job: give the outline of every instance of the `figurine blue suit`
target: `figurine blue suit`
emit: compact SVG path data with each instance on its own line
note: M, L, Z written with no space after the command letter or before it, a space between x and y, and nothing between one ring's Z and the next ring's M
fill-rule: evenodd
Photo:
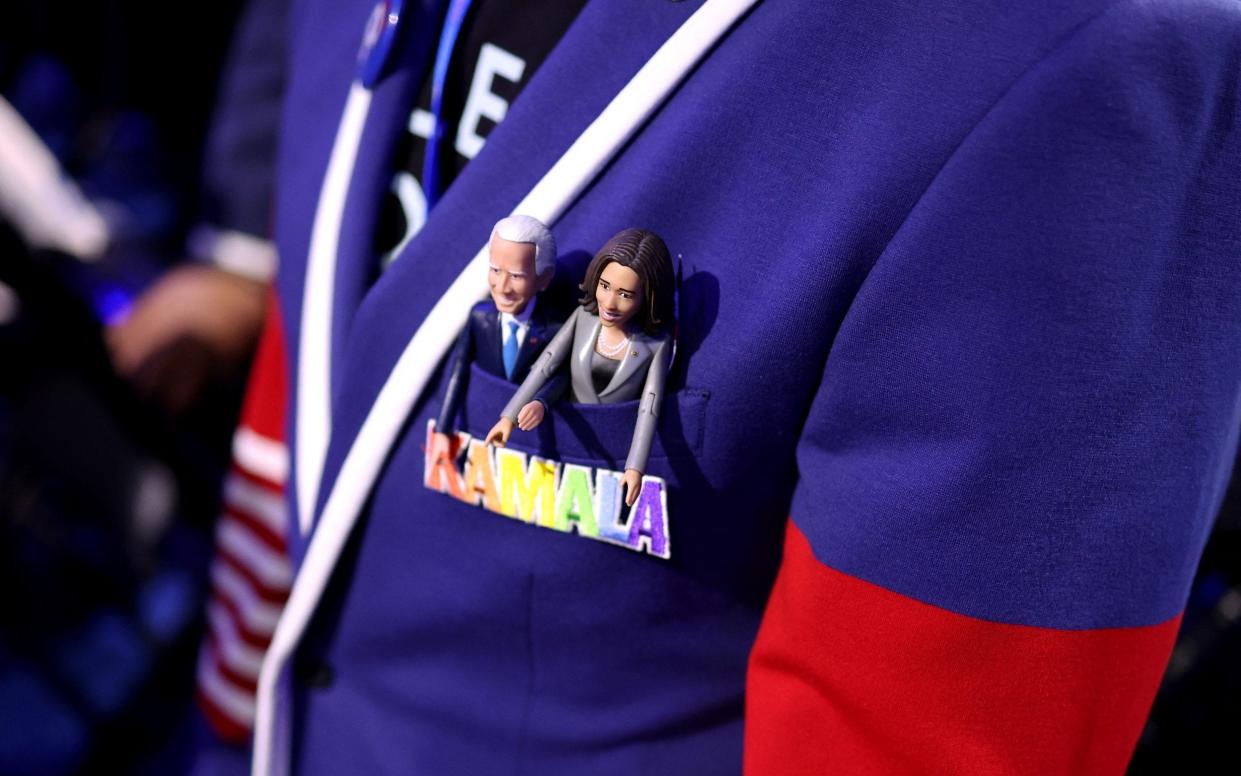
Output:
M557 316L545 314L543 306L536 305L529 321L529 329L517 352L514 366L511 372L506 372L502 343L501 314L490 300L474 306L450 357L444 398L437 419L437 429L447 432L452 430L462 397L467 388L469 368L471 362L488 373L519 384L524 380L533 364L562 323ZM554 403L563 395L566 379L557 375L542 385L535 398L549 405Z

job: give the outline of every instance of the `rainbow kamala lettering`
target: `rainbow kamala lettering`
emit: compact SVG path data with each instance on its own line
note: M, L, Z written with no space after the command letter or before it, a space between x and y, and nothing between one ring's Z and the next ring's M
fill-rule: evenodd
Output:
M509 448L493 448L464 432L457 432L452 438L450 460L438 463L425 456L424 486L489 511L535 525L606 542L666 559L670 557L665 481L660 477L643 475L640 496L622 521L624 502L620 487L622 472L550 460ZM430 450L436 421L429 420L424 450Z

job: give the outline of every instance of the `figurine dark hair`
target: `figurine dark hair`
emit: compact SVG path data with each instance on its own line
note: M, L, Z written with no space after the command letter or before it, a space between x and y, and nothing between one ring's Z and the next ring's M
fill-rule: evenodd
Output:
M673 295L675 281L669 252L663 240L651 231L639 228L628 228L615 235L602 247L589 264L584 281L580 287L584 295L579 302L587 312L598 314L598 306L595 295L601 274L609 263L616 262L634 271L642 282L642 308L635 317L640 328L648 335L654 335L674 320Z

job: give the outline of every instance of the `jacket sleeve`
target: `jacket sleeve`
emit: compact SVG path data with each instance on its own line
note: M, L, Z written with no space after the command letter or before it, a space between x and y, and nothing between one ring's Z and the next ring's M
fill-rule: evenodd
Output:
M549 410L554 405L563 399L569 384L569 369L557 369L537 392L534 398L543 403L545 410Z
M242 11L220 82L220 89L205 147L199 222L190 234L188 249L197 258L208 260L229 271L264 281L274 275L276 263L275 249L269 240L278 131L286 73L287 0L250 0Z
M1236 447L1241 401L1241 238L1236 219L1241 148L1235 63L1241 60L1238 11L1221 5L1123 4L1076 32L1021 76L957 147L872 265L832 345L797 448L798 482L791 502L785 553L748 666L745 767L748 774L871 773L1124 773L1167 661L1199 553L1221 498Z
M669 338L664 338L657 345L647 372L641 397L630 450L624 468L645 472L650 450L658 421L658 414L661 406L671 350Z
M454 428L457 409L466 388L469 367L473 360L472 313L462 329L450 355L448 378L443 400L436 422L436 432L451 434Z
M537 397L541 399L540 390L550 381L555 380L573 345L576 321L581 309L579 306L569 317L533 364L527 376L501 413L501 417L506 418L516 423L519 411L527 403ZM563 393L563 384L560 389Z

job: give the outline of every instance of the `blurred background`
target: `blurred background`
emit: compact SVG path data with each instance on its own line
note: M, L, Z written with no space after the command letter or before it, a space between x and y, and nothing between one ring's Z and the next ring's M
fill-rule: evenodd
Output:
M0 508L0 774L172 774L192 772L209 733L196 699L196 669L205 637L217 524L248 364L263 320L266 267L260 243L243 245L248 261L221 260L220 233L265 237L273 132L271 123L239 127L214 111L223 99L254 100L270 108L251 115L274 116L279 97L279 24L247 18L241 0L223 0L176 14L148 0L47 3L6 0L0 12ZM1241 489L1235 481L1201 564L1170 665L1130 773L1236 772L1233 734L1241 720Z
M251 349L261 320L264 285L245 276L230 277L190 249L197 228L218 215L205 143L242 3L226 0L170 14L168 6L143 0L49 3L7 0L0 8L0 398L0 774L187 773L202 735L194 700L196 662L203 636L215 523ZM196 307L204 320L228 316L242 331L224 346L201 324L158 309L141 310L144 294L164 282L163 307ZM213 295L209 282L234 290Z

